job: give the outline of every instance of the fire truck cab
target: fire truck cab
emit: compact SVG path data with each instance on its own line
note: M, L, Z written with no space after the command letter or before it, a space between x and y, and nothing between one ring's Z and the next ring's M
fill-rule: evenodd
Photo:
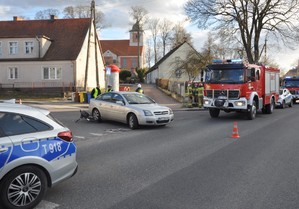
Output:
M239 112L244 112L250 120L254 119L258 110L260 110L264 113L271 114L273 111L279 96L279 69L268 67L262 65L250 64L244 62L240 59L233 59L231 60L214 60L212 64L208 65L205 71L204 102L204 107L209 109L210 116L214 118L218 117L221 110L225 112L230 112L234 111Z
M297 100L299 100L299 77L293 76L295 77L288 77L290 76L283 78L283 83L284 87L288 89L292 95L293 99L293 103L296 103Z

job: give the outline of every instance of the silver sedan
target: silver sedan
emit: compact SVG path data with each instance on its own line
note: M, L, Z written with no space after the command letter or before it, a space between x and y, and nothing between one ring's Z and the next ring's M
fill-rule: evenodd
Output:
M165 106L158 105L155 101L146 95L135 92L125 92L110 92L104 93L100 95L96 98L90 100L89 110L94 120L98 121L107 120L115 121L124 123L129 125L130 129L135 129L139 127L139 125L149 125L162 126L166 125L170 123L174 120L174 116L173 111L169 108Z

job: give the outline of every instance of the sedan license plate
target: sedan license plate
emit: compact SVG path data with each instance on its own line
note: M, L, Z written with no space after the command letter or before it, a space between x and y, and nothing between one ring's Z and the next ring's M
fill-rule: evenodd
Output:
M168 117L160 117L159 116L158 121L163 121L168 120Z

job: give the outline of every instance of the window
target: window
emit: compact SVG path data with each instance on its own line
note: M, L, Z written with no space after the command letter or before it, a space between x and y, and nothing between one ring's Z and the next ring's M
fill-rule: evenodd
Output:
M132 61L132 67L135 68L137 67L137 58L133 58Z
M33 49L34 47L33 42L25 42L25 54L32 54L33 53Z
M125 58L123 58L123 66L121 67L126 68L127 66L127 59Z
M9 54L14 55L18 53L18 43L16 42L9 42Z
M48 80L54 80L61 79L61 73L62 75L61 68L51 67L44 67L43 70L43 79Z
M1 127L5 135L8 136L23 134L36 132L50 130L53 128L42 122L32 118L25 116L17 114L11 113L0 113L0 121Z
M179 68L178 67L175 71L175 74L176 78L181 78L182 72L183 71Z
M18 68L16 67L9 67L9 70L8 75L9 73L8 79L18 79Z

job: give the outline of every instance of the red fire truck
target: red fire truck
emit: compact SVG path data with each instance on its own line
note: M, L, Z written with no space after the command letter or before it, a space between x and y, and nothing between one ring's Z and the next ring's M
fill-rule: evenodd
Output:
M293 76L295 77L286 77L283 79L283 83L284 87L285 87L289 90L292 95L293 99L293 102L296 103L296 100L299 100L299 77Z
M234 111L239 112L244 112L250 120L254 119L258 110L262 110L263 113L271 114L273 111L279 96L279 78L280 70L275 68L268 67L261 65L249 64L244 62L240 59L233 59L231 60L214 60L212 64L208 65L205 71L204 100L204 107L209 109L210 116L214 118L218 117L221 109L225 112L230 112Z

